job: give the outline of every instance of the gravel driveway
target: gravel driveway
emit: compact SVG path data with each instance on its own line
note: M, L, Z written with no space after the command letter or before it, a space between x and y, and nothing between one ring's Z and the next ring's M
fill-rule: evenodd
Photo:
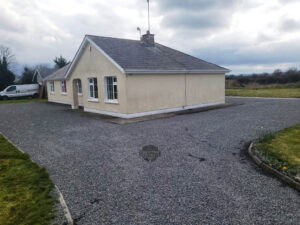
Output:
M250 161L245 153L245 145L257 137L262 129L274 131L300 123L300 100L228 98L227 103L245 103L232 107L131 124L119 125L106 122L95 116L69 110L70 107L45 103L27 103L0 105L0 130L18 146L32 156L33 160L46 167L63 194L76 224L234 224L300 224L300 194L265 174ZM144 161L139 151L146 145L156 145L161 155L153 162Z

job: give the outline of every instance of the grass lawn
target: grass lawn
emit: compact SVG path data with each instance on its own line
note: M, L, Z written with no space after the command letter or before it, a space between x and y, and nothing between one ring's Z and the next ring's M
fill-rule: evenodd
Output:
M300 98L300 88L271 88L259 89L239 88L235 88L231 89L226 89L226 96L234 96L253 97L270 97L289 98Z
M293 176L300 173L300 124L286 129L274 134L266 134L261 136L258 143L258 149L269 161L272 166L280 170L288 173Z
M47 99L36 99L28 98L26 99L20 99L4 100L0 100L0 104L6 104L19 103L34 102L47 102Z
M0 225L33 225L37 224L42 225L50 224L51 219L55 217L55 206L56 200L49 195L54 186L53 182L50 180L49 175L45 169L32 162L28 154L24 154L19 151L0 134Z

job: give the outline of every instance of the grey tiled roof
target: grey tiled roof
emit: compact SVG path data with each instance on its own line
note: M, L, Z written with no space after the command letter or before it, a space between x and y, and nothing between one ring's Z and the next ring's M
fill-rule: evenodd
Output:
M37 70L42 78L44 79L55 72L56 71L58 70L55 68L43 68L41 69L37 69Z
M64 80L65 75L69 68L71 64L70 62L69 64L68 64L65 66L57 70L53 73L44 79L47 80L51 81L56 80Z
M210 70L219 71L228 70L215 64L210 63L189 55L157 43L156 42L154 47L148 47L140 41L124 39L86 35L90 39L98 46L118 64L126 71L134 70L169 71L182 71Z

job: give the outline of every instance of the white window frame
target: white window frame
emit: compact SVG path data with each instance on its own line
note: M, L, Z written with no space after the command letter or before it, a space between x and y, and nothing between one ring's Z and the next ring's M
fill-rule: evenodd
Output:
M112 103L117 104L118 102L118 88L117 77L115 76L105 76L104 79L105 98L105 102L108 103ZM113 79L112 88L112 93L109 93L108 84L107 82L109 78ZM117 91L115 93L115 86ZM114 96L117 95L117 98ZM115 82L114 80L115 78Z
M79 78L76 82L77 88L77 94L80 96L84 95L82 93L82 83L80 79ZM80 81L80 86L79 84Z
M88 101L95 102L99 102L99 92L98 83L97 83L98 81L97 77L92 77L88 78ZM96 92L95 87L97 87L97 98L95 94ZM90 90L91 86L93 88L93 92L91 94L91 88ZM96 82L95 84L95 80L96 78Z
M55 93L55 88L54 81L51 81L49 82L50 86L50 93Z
M61 82L61 94L67 94L67 88L66 81L64 80L62 81Z

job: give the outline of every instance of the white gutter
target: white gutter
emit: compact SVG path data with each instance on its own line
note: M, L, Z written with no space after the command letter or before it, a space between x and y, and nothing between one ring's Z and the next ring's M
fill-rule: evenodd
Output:
M44 79L44 81L61 81L66 80L64 77L62 78L54 78Z
M129 69L124 71L127 74L219 74L228 73L232 71L227 69L213 70L141 70Z

